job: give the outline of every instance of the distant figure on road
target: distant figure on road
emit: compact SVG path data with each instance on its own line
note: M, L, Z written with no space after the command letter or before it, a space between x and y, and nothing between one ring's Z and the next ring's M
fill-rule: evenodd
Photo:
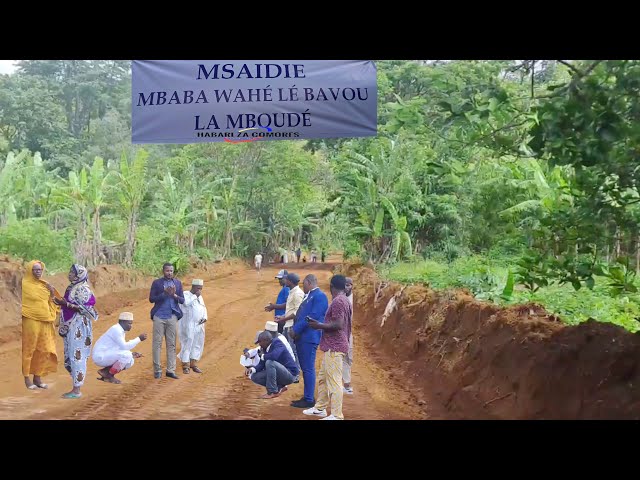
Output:
M353 389L351 385L351 371L353 360L353 334L351 333L349 337L349 347L347 355L344 357L343 366L343 371L344 393L351 395L353 394ZM345 294L351 305L352 309L352 326L353 324L353 279L347 276L346 281Z
M98 340L95 345L92 357L94 363L99 366L104 368L98 371L100 380L110 383L120 384L122 382L114 377L116 374L133 366L135 358L139 358L143 356L136 352L131 352L132 349L142 341L147 340L147 333L142 333L137 337L127 342L125 339L125 332L130 331L133 323L133 313L129 312L120 312L118 323L109 328Z
M313 263L317 263L317 252L314 250L312 250L311 253L311 262Z
M318 399L313 407L303 411L305 415L324 417L323 420L343 420L342 406L343 398L343 359L348 353L351 330L352 307L345 294L346 280L343 275L334 275L330 282L330 288L333 299L326 313L324 322L319 322L315 320L309 320L308 328L322 332L322 337L320 343L320 348L324 353L322 364L318 377ZM331 411L331 415L327 416L327 406Z
M254 264L257 271L260 272L263 259L263 257L261 253L259 251L254 257Z
M300 263L302 252L300 247L298 247L296 251L297 263Z
M259 335L258 340L262 354L259 364L255 367L250 367L245 370L245 375L249 377L254 383L266 387L267 393L260 397L264 399L274 399L287 390L287 386L295 381L299 374L299 369L293 357L282 342L275 340L270 332L264 331Z
M314 393L316 376L315 371L315 362L318 345L320 342L321 334L320 330L315 330L308 327L308 320L313 319L323 323L328 306L328 300L326 294L319 289L317 278L313 275L306 275L303 284L303 289L306 294L296 314L293 329L289 332L295 342L297 354L304 381L304 394L302 398L291 403L291 406L298 408L309 408L315 405Z
M275 277L279 282L282 287L277 297L276 304L270 303L263 309L268 312L274 311L274 318L284 315L286 311L286 304L289 293L289 288L285 284L285 280L284 280L288 273L287 270L280 270ZM278 333L282 333L284 328L284 323L280 323L278 326Z
M180 320L178 330L181 347L181 351L178 355L182 363L183 374L190 374L190 369L197 373L202 373L196 363L201 357L203 350L205 338L205 323L207 320L207 310L202 296L203 284L203 279L192 279L192 289L184 293L185 303L180 307L183 313L183 318Z
M323 263L325 262L326 254L325 250L323 248L321 251L321 262Z
M150 291L149 302L155 304L150 313L153 323L153 343L152 348L153 354L154 376L158 380L162 375L162 369L160 361L163 337L166 339L166 347L167 359L166 376L175 379L179 378L175 373L177 360L176 347L177 321L184 316L179 305L185 302L182 285L180 281L174 277L174 266L170 263L164 263L163 268L163 277L156 279L152 284Z

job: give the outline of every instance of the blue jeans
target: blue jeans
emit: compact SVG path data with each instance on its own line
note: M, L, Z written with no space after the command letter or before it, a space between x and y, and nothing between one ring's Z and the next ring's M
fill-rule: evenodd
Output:
M265 369L259 372L252 374L251 379L254 383L262 386L266 386L267 392L271 394L276 393L283 387L292 383L296 378L281 364L273 360L267 360L265 363Z
M304 381L304 401L313 402L315 401L314 395L316 378L315 367L316 354L318 346L318 344L306 343L296 343L297 354Z

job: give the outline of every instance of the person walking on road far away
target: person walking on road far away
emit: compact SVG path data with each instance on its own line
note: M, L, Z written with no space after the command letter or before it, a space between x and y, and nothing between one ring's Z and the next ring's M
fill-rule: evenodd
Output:
M306 415L325 417L324 420L343 420L342 406L343 398L343 359L349 348L349 339L351 332L352 307L345 294L346 280L343 275L334 275L330 282L330 288L333 299L328 309L323 323L310 319L307 326L311 329L323 332L319 348L324 352L324 356L318 378L318 400L313 407L302 412ZM331 415L327 416L327 406L331 411Z
M288 273L287 270L280 270L275 277L279 282L282 287L277 297L275 304L271 303L264 307L266 312L274 311L274 318L285 315L286 310L286 304L289 293L289 287L287 287L284 280ZM284 323L280 323L278 326L278 333L282 333L284 328Z
M179 378L175 373L177 360L176 349L176 343L177 323L183 315L182 311L179 305L185 302L182 285L180 281L174 277L174 268L172 264L166 262L163 266L163 277L156 279L152 284L150 291L149 302L155 304L150 314L154 324L152 345L154 372L154 376L157 380L163 375L160 361L163 337L166 339L166 345L167 361L166 376L175 379Z
M261 266L263 259L263 257L261 253L259 252L255 255L254 260L254 264L257 271L260 272L261 270Z
M321 252L321 262L324 263L326 258L326 253L325 249L322 249Z
M296 251L297 263L300 263L301 257L302 252L300 247L299 245Z
M315 361L317 349L322 334L320 330L308 328L309 318L323 323L328 306L328 300L326 294L319 289L317 278L313 275L306 275L303 284L303 289L306 295L296 314L293 329L289 331L295 342L297 354L304 381L304 395L299 400L292 402L291 406L298 408L309 408L315 406Z
M349 339L349 349L347 354L344 358L343 367L343 371L344 393L351 395L353 394L353 389L351 385L351 371L353 360L353 333L351 332ZM347 276L346 281L345 294L351 305L352 309L352 326L353 324L353 279Z
M184 292L185 303L181 306L183 316L178 327L181 350L178 356L182 363L183 374L189 374L190 369L197 373L203 373L198 367L197 362L201 357L204 345L205 337L205 323L207 320L207 310L202 296L203 284L203 280L199 279L193 279L191 291Z
M245 370L245 375L249 377L254 383L266 387L267 393L259 397L265 399L274 399L287 390L287 386L294 382L299 374L299 369L291 353L288 351L283 342L275 340L270 332L264 331L258 337L260 348L263 353L259 364L255 367L250 367Z
M298 275L292 272L286 275L285 280L285 285L290 289L289 292L286 303L286 307L284 316L276 316L275 320L279 325L284 323L283 333L289 342L293 346L296 363L299 363L295 349L295 344L291 338L290 331L293 326L296 314L304 298L304 292L299 286L300 279Z
M137 337L127 342L125 339L125 332L130 331L133 323L133 313L129 312L120 312L118 323L110 327L98 340L95 345L92 357L95 364L103 368L98 371L99 380L120 385L121 381L115 378L116 374L133 366L135 358L141 358L142 354L135 352L130 352L133 348L148 337L146 333L142 333Z

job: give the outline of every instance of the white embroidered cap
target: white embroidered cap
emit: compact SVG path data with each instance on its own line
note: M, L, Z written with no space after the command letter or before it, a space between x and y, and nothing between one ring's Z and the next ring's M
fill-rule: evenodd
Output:
M201 279L193 279L192 281L192 285L195 286L203 286L203 280Z
M121 312L119 315L119 320L132 321L134 320L133 315L133 313L129 312Z
M278 330L278 323L273 321L267 321L265 325L265 330L268 331L273 332L277 332Z

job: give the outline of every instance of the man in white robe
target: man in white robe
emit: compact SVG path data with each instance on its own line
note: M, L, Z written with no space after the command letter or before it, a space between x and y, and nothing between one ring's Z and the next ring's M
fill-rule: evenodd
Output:
M197 361L201 359L205 338L205 330L204 325L207 320L207 310L202 296L203 284L203 280L199 279L193 279L191 290L184 293L185 302L179 306L183 312L183 316L179 322L178 331L181 349L177 357L182 361L183 374L188 374L192 370L196 373L203 373L197 365Z
M133 321L133 314L130 312L122 312L119 316L119 322L111 327L99 338L94 347L92 355L93 362L97 365L104 368L98 371L99 380L118 384L122 382L114 377L115 375L123 370L131 368L134 363L134 358L139 358L143 355L130 351L142 341L147 340L147 333L142 333L137 337L127 342L125 339L125 332L131 330Z

